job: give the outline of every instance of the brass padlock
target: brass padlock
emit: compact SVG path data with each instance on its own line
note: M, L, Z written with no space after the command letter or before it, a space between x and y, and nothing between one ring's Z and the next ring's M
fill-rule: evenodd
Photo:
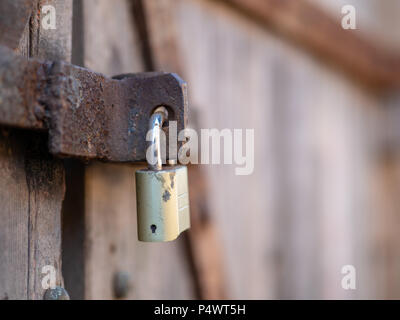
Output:
M179 234L190 227L189 195L188 190L188 179L186 166L179 166L175 165L162 167L160 134L163 123L169 116L165 107L158 107L150 118L149 127L149 135L146 140L150 140L150 145L146 152L146 156L148 163L148 169L137 170L135 175L136 181L137 205L138 237L139 241L154 242L171 241L177 238Z

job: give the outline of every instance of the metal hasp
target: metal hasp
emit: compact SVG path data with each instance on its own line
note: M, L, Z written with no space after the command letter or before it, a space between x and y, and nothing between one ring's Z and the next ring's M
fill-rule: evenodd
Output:
M49 134L49 152L60 157L75 157L87 159L98 159L115 162L132 162L145 161L146 139L149 118L158 106L168 106L169 120L176 120L178 132L186 127L187 119L187 102L186 83L173 73L143 73L122 75L110 78L86 69L63 62L42 61L35 59L28 59L18 55L8 48L0 45L0 125L15 127L26 129L47 130Z

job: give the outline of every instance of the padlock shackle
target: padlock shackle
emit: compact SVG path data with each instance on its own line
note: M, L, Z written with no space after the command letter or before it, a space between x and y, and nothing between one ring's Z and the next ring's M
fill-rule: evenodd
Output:
M148 153L146 157L149 169L154 170L162 170L162 164L161 141L161 133L162 127L164 123L168 118L168 111L164 106L160 106L154 111L150 118L149 123L149 130L148 134L151 136L147 136L148 145L147 150L154 150L148 156ZM148 161L151 160L151 162Z

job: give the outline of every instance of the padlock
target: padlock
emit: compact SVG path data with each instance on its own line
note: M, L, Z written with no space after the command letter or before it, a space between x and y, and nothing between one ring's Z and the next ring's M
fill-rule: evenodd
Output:
M150 119L147 140L151 142L146 153L146 158L148 162L148 168L136 171L135 176L136 180L138 236L139 241L156 242L171 241L176 239L180 233L190 228L190 218L188 184L188 176L186 166L172 165L162 166L160 133L162 129L163 122L167 119L168 113L165 107L160 107L155 110Z

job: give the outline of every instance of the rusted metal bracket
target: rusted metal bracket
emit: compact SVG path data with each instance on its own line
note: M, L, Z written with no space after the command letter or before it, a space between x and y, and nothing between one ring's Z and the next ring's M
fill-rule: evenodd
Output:
M146 136L150 115L155 108L162 105L169 109L169 120L176 120L178 131L186 128L187 116L187 104L186 83L173 73L146 73L130 74L109 78L101 74L63 62L54 62L29 59L16 55L8 48L0 45L0 125L16 127L27 129L49 130L49 151L56 156L65 157L77 157L89 159L99 159L116 162L136 162L145 160Z

